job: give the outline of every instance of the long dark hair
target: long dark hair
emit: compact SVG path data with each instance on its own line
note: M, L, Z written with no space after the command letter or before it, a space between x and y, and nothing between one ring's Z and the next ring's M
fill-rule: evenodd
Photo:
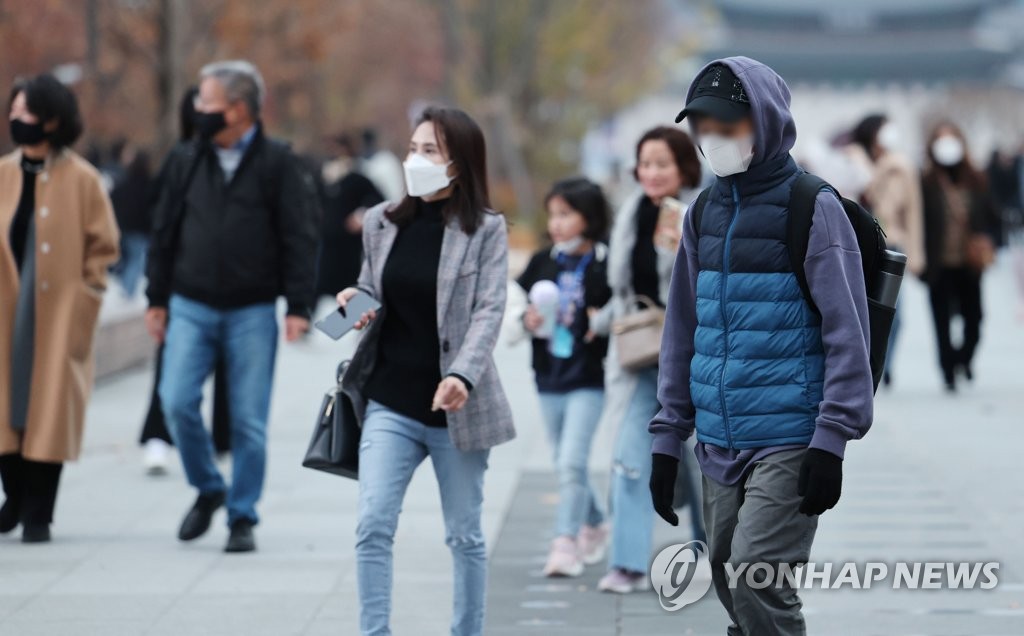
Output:
M657 140L664 141L669 147L685 188L696 188L701 182L701 166L693 141L687 133L677 128L666 126L660 126L645 132L636 145L635 161L639 166L641 150L646 142ZM639 180L638 171L634 168L634 178Z
M455 167L456 176L453 181L454 189L444 208L443 214L446 221L457 218L463 231L472 235L481 224L482 215L489 212L490 204L487 178L486 151L483 133L475 121L464 111L454 108L433 106L425 109L416 122L414 128L426 122L433 122L439 146ZM409 223L416 213L416 198L407 195L397 206L386 214L388 219L400 226Z
M945 173L951 181L958 186L974 191L984 191L987 187L987 179L985 174L975 168L970 158L969 149L966 138L961 128L951 121L945 120L939 122L932 128L927 141L927 165L925 173L926 180L933 181L937 179L939 174ZM963 147L963 157L959 163L953 166L945 166L936 161L932 153L932 145L938 137L946 132L950 133L960 141Z
M599 185L583 177L573 177L557 181L545 198L544 203L546 207L553 198L560 197L574 210L582 216L586 224L583 236L591 240L602 240L606 237L611 211L607 200Z
M852 141L862 147L872 161L875 161L875 148L879 131L887 121L886 115L881 114L871 114L862 119L854 128L852 132Z

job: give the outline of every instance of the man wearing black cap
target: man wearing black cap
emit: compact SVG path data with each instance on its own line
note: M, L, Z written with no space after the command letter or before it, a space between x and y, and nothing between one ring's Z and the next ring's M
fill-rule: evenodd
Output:
M838 198L827 190L817 194L804 266L809 292L819 313L812 311L793 272L786 243L788 207L793 183L802 172L789 154L796 137L787 85L772 69L747 57L719 59L701 71L676 122L687 119L717 179L706 193L698 228L692 206L683 223L683 255L676 259L667 308L659 368L659 412L648 427L654 436L651 489L655 509L668 523L679 523L671 503L681 442L697 431L696 455L703 474L704 513L713 583L732 621L729 635L805 634L797 588L779 576L779 566L807 563L819 515L839 502L846 442L862 437L871 424L873 385L868 355L867 301L857 237ZM750 585L744 569L762 562L774 567L771 585ZM727 577L726 566L742 575ZM755 582L765 580L762 568Z

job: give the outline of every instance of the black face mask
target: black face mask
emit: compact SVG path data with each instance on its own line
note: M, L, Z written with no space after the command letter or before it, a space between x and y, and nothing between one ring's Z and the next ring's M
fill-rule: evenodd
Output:
M36 145L46 140L48 136L44 129L42 122L31 124L24 122L19 119L10 120L10 132L11 138L16 145Z
M195 112L194 121L197 133L204 139L208 140L224 129L227 125L223 111L206 113L202 112Z

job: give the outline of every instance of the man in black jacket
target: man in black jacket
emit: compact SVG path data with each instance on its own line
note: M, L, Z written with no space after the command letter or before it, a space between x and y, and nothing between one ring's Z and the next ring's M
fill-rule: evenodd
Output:
M149 260L147 329L158 342L166 340L159 392L168 426L176 443L190 484L199 491L198 499L183 521L178 537L184 541L196 539L208 530L213 513L226 502L231 533L226 550L241 553L255 549L252 527L258 522L255 506L261 494L265 469L267 419L278 333L274 302L282 294L287 299L286 340L295 341L307 330L313 293L316 242L317 202L313 180L284 143L264 137L259 117L264 88L260 73L246 61L211 63L200 72L200 91L196 101L198 142L179 146L168 165L167 177L154 214L155 228ZM229 487L215 465L212 444L199 413L202 386L220 355L224 357L230 406L233 476Z

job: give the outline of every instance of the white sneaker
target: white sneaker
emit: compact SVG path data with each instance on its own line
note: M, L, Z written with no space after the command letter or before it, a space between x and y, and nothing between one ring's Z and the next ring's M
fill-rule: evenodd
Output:
M583 571L583 562L580 560L575 539L567 536L560 536L553 541L546 565L543 572L546 577L579 577Z
M154 438L145 442L143 464L147 474L153 476L158 476L166 474L171 452L171 445L160 439Z
M649 583L647 575L643 573L628 572L619 568L614 568L605 575L599 582L597 587L599 591L621 594L628 594L633 592L644 591L648 589Z
M582 560L585 565L593 565L599 563L605 558L610 534L608 522L605 522L595 527L584 525L581 528L577 540L580 555Z

